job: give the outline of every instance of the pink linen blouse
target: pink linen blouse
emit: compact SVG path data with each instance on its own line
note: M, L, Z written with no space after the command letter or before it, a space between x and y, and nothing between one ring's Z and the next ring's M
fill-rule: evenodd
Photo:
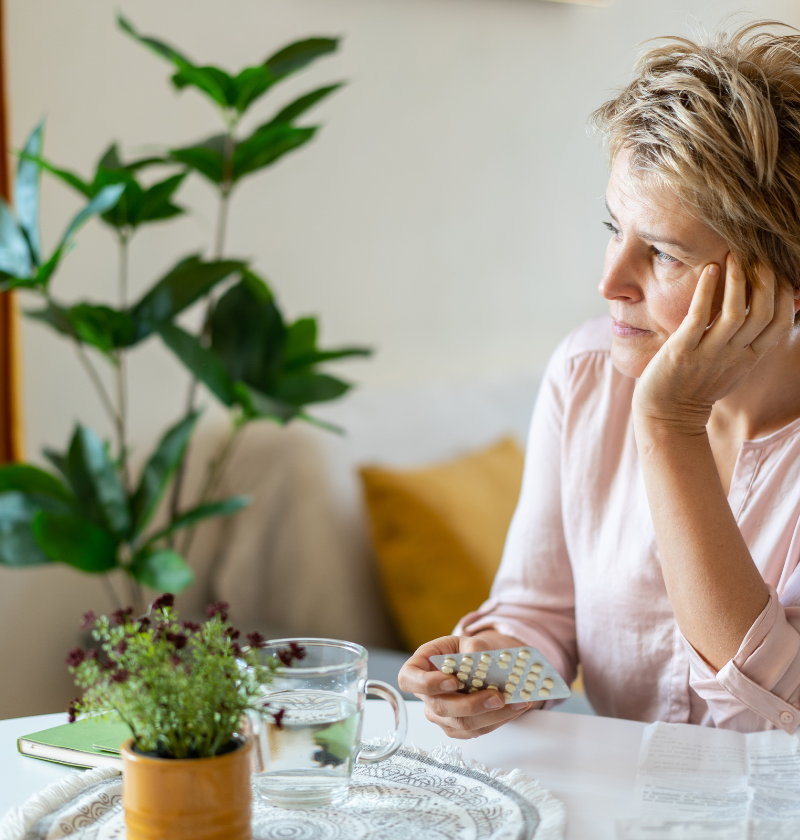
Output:
M735 656L717 673L680 634L667 594L633 432L631 407L635 381L617 371L610 360L611 318L588 321L560 343L548 366L533 414L521 493L489 601L463 618L455 632L469 636L490 627L540 649L570 684L581 662L588 699L598 714L644 721L684 722L747 731L778 727L792 733L800 723L800 497L800 418L767 437L744 442L736 460L728 500L748 548L770 591L770 601L748 632Z

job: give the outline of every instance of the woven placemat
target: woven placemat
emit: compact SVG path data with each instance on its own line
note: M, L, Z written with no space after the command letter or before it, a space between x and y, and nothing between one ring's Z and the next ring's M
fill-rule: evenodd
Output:
M412 747L399 750L391 759L372 765L358 765L353 774L349 795L344 803L303 811L278 809L253 793L253 840L407 840L563 840L566 822L563 804L518 769L507 773L489 769L463 758L457 748L442 745L429 753ZM0 823L1 840L125 840L121 776L117 770L104 768L70 775L30 798L25 804L10 811Z

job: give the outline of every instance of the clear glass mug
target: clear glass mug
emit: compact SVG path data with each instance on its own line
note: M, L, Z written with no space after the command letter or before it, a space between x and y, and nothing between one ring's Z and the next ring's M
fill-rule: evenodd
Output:
M327 639L272 639L263 650L264 656L272 656L293 642L304 647L305 656L288 667L278 667L263 699L268 705L262 714L250 717L255 742L253 776L257 792L272 804L284 808L309 808L336 802L346 796L355 763L375 763L391 757L403 743L408 728L404 700L396 689L380 681L367 679L368 650L354 643ZM387 700L394 710L395 727L391 740L385 747L365 753L359 747L367 694Z

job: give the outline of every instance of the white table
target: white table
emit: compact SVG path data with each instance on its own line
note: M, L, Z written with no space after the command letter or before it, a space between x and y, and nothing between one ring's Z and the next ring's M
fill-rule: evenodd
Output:
M445 741L458 746L464 756L504 770L519 768L535 779L566 804L568 823L567 840L613 840L615 819L632 815L632 798L638 754L644 723L547 711L532 711L494 732L475 740L459 741L447 739L439 729L424 718L422 703L408 703L409 731L407 742L428 750ZM15 751L17 737L67 722L64 713L0 721L0 816L51 782L75 770L22 756ZM365 719L364 738L385 736L391 720L387 704L369 699Z

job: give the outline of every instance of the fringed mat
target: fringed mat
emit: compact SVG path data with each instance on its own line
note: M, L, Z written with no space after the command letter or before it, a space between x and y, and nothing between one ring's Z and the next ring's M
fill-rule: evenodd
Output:
M306 810L284 810L269 805L253 792L253 840L469 840L563 840L566 822L563 804L518 769L507 773L490 769L462 757L458 748L442 745L429 753L412 747L401 749L390 759L374 765L356 765L348 797L342 804ZM102 768L65 777L10 811L0 823L1 840L54 840L69 837L73 840L125 840L121 776L116 769Z

